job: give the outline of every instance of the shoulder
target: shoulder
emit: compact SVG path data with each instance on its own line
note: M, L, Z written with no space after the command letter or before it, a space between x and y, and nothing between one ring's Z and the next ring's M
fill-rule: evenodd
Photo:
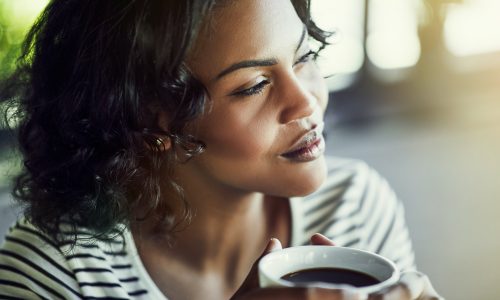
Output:
M2 292L6 292L10 295L20 296L24 298L32 298L36 296L52 298L66 296L68 292L74 296L78 296L78 286L73 273L70 270L69 266L61 249L54 241L23 219L14 224L10 229L0 250L0 284Z
M310 195L293 200L292 205L294 211L296 234L298 238L302 232L302 238L299 243L307 243L310 235L316 232L322 233L333 239L338 245L354 247L365 248L367 240L365 233L373 220L383 218L385 214L381 213L381 208L386 207L390 213L394 213L397 200L392 190L382 176L363 161L336 157L327 157L328 175L325 181L319 189Z
M307 197L309 199L321 198L325 201L331 201L333 197L326 197L335 191L342 194L344 199L347 197L349 201L361 201L367 197L367 193L370 188L388 188L386 180L376 171L363 161L354 159L349 159L337 157L326 157L326 161L328 173L325 181L317 191Z
M131 293L141 294L146 292L139 283L139 278L134 276L132 260L131 256L128 252L123 235L109 241L102 241L88 238L88 234L83 229L76 232L62 226L61 230L64 234L77 236L76 246L69 243L58 243L22 218L10 230L0 251L0 295L7 293L6 295L29 299L36 297L54 299L54 298L75 299L89 296L106 295L118 296L128 298Z
M323 185L315 193L303 198L298 198L292 206L295 210L296 240L307 244L309 236L316 232L323 233L334 241L340 246L359 248L381 254L393 260L402 269L414 269L414 256L411 243L406 225L403 206L393 190L381 175L363 161L331 157L327 157L328 175Z
M365 230L376 225L371 223L383 218L394 217L400 204L394 192L384 177L366 163L360 160L339 158L335 157L329 157L326 159L328 167L328 175L326 180L319 190L307 197L304 201L315 202L324 207L330 205L335 205L336 209L334 214L329 214L330 218L342 219L351 223L359 229L364 228Z

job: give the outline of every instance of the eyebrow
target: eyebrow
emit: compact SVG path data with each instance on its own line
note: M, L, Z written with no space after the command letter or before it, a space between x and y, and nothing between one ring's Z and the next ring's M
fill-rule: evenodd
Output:
M222 71L216 76L215 80L218 80L232 72L244 68L259 67L272 66L277 64L277 59L273 58L268 59L254 60L248 60L235 63L230 66ZM304 24L303 30L295 51L296 52L298 51L304 42L307 30L306 26Z

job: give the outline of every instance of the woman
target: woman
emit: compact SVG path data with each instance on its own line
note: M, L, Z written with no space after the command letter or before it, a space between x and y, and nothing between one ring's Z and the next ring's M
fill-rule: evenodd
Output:
M26 218L20 220L8 235L0 256L0 294L18 298L173 299L346 299L346 292L317 289L258 289L254 265L260 256L272 250L307 243L332 245L331 240L314 232L322 232L338 244L376 251L396 261L401 269L412 269L414 264L401 207L383 180L361 163L324 159L323 116L327 102L327 90L313 60L318 53L308 44L316 42L322 49L327 35L310 21L308 0L175 1L123 1L53 0L28 35L19 69L3 90L3 99L17 100L20 147L24 157L25 169L15 182L14 195L26 205ZM407 288L401 285L380 294L399 299L426 298L425 277L416 277Z

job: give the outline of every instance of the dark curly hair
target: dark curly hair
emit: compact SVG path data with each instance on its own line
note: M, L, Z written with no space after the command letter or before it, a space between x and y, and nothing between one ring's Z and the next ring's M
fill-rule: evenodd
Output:
M15 110L14 119L17 124L19 146L24 162L23 171L15 178L13 194L25 207L25 214L29 221L57 240L63 241L59 230L61 223L87 228L94 238L109 238L119 223L128 226L152 215L159 220L163 229L173 234L180 225L189 223L190 215L189 203L182 197L182 190L171 178L171 169L178 151L162 151L158 136L170 136L174 148L183 150L187 158L202 152L204 145L194 137L184 134L183 130L188 123L204 112L207 100L205 87L189 72L184 60L204 20L220 0L136 0L122 1L52 0L37 20L25 39L16 71L2 82L0 98L6 110ZM298 14L307 27L310 35L324 47L329 33L320 30L310 19L308 0L291 0ZM158 126L158 111L164 111L168 117L167 132ZM149 212L138 220L134 212L139 207ZM164 198L173 191L179 199ZM6 117L7 123L14 124L13 120Z

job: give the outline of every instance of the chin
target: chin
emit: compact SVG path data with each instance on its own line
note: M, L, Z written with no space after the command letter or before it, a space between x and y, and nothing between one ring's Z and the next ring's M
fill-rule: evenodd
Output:
M311 164L306 166L300 166L300 169L295 171L291 171L289 176L287 176L286 189L284 197L294 197L305 196L310 194L318 190L325 180L327 175L327 169L325 160L323 156L314 161L315 162Z
M306 196L313 193L318 190L326 177L325 176L322 180L312 181L311 181L297 185L296 188L291 189L291 194L287 196L289 197L295 197Z

